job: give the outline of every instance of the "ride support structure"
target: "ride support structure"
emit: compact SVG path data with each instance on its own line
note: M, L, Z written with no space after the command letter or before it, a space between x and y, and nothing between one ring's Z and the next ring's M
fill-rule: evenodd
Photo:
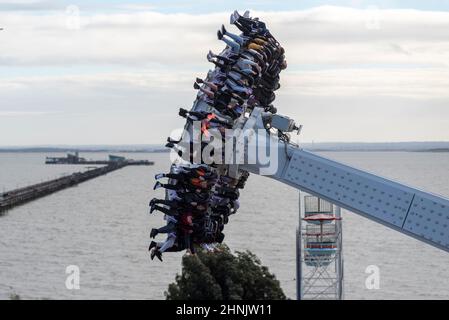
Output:
M342 222L341 211L339 207L317 197L299 191L299 215L297 232L296 237L296 262L297 300L343 300L343 281L344 277L343 266Z

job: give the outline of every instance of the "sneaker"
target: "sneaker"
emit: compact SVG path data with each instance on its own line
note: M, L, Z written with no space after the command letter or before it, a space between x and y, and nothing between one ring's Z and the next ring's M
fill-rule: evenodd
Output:
M162 258L162 254L159 250L155 249L154 252L155 250L155 254L158 259L162 262L163 261Z
M158 189L164 186L158 181L157 181L154 186L153 189L154 190Z
M155 176L155 180L158 180L164 177L164 174L162 173L157 174Z
M150 245L148 250L150 251L154 248L157 247L157 243L155 241L151 241Z
M157 199L155 198L154 198L149 202L149 205L150 207L154 206L155 203Z
M204 81L200 78L196 78L196 82L200 84L204 83Z
M153 249L150 254L151 261L152 259L153 261L156 254L156 249Z
M235 24L235 22L237 22L240 16L237 11L236 9L231 15L230 18L230 24Z
M150 214L152 214L156 208L155 205L152 205L150 209Z
M221 39L222 41L223 35L220 31L219 29L217 32L217 37L220 41Z
M224 25L222 25L221 28L221 32L223 35L227 34L227 30L226 30Z
M158 230L153 228L150 233L150 237L154 239L157 234L158 234Z
M193 86L195 90L196 88L196 90L200 89L200 85L199 87L198 83L195 82Z
M230 23L231 25L235 24L236 20L237 22L237 17L235 16L235 12L231 14L230 17Z

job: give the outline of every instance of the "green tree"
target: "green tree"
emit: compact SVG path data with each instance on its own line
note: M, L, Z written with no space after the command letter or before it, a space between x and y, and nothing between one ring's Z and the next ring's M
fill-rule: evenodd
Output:
M268 268L262 265L260 261L255 255L248 251L244 252L237 252L234 256L227 246L222 245L219 252L210 253L205 251L200 251L195 255L184 256L182 262L182 273L177 275L174 283L170 284L165 294L168 300L282 300L286 299L279 282L274 275L269 272Z

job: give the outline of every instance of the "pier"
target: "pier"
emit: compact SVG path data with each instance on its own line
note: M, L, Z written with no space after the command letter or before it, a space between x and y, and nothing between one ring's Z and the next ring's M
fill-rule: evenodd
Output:
M138 160L126 159L122 157L110 156L109 160L101 161L90 161L79 157L78 154L73 155L68 155L67 158L46 158L46 164L55 164L106 165L83 172L78 172L55 179L5 192L0 194L0 213L25 203L73 186L123 168L127 166L146 166L153 165L154 162L143 160Z
M64 164L73 165L106 165L120 163L128 165L138 166L142 165L146 166L155 164L154 162L146 160L141 160L127 159L124 157L112 155L109 155L109 160L87 160L79 156L78 151L73 154L68 153L66 157L46 157L45 164L56 164L60 165Z

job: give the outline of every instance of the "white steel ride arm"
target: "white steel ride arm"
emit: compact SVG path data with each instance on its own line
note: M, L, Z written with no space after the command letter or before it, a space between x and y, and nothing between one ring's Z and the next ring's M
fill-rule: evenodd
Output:
M271 138L262 131L258 131L257 139L271 139L271 143L276 145L277 151L277 157L270 160L277 162L276 170L272 171L268 176L296 188L329 201L343 208L361 215L396 230L449 252L449 200L439 196L424 192L419 190L348 166L301 149L297 146ZM260 175L266 166L249 154L249 160L244 164L240 164L240 168ZM255 129L263 127L261 110L250 115L256 124Z

